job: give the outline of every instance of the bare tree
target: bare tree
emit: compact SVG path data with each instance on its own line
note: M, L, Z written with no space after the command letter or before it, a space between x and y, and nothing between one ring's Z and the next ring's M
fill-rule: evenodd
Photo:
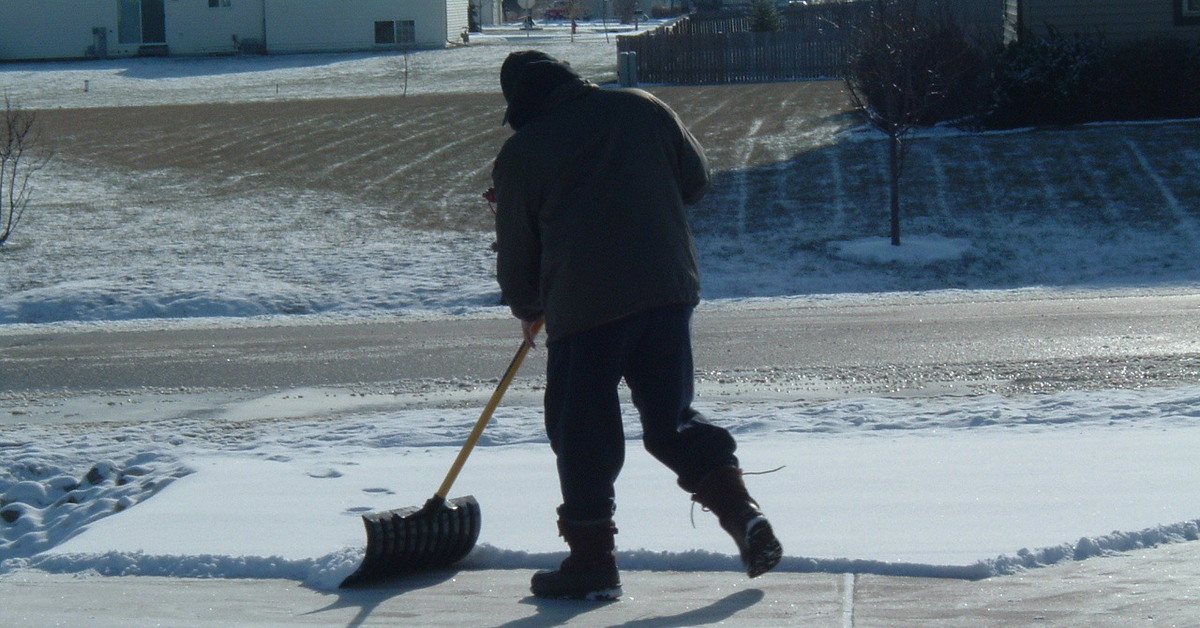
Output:
M960 56L967 53L969 46L949 15L931 8L931 2L916 0L868 0L873 3L870 17L852 27L851 39L853 52L847 66L845 81L853 105L864 114L869 123L887 136L890 192L891 240L893 245L900 245L900 180L909 145L906 139L913 127L928 121L949 92L951 87L968 70Z
M13 104L7 93L4 98L4 123L0 130L0 246L6 243L21 220L32 195L32 176L48 163L50 158L49 152L40 150L40 128L33 114Z

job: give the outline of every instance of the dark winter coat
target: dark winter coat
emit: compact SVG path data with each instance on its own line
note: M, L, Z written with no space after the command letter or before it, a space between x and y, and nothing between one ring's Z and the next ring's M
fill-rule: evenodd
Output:
M650 94L637 89L600 89L552 60L532 63L509 73L504 89L510 105L505 117L517 132L506 141L496 160L492 176L497 197L498 280L507 303L518 318L531 321L545 315L549 342L656 306L699 302L699 283L694 247L683 205L697 202L711 186L705 152L670 108Z

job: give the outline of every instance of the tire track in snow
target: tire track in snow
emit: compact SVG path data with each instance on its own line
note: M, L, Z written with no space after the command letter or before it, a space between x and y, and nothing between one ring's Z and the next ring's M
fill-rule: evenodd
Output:
M890 229L891 196L890 189L890 173L889 154L887 144L889 140L885 138L880 142L877 150L873 150L876 170L880 178L878 192L881 204L878 210L872 208L867 213L872 216L868 223L874 228L879 230L878 235L888 236ZM901 196L899 200L901 216L900 225L902 237L908 225L904 219L904 207L903 188L901 188Z
M842 579L842 609L841 624L842 628L853 628L854 624L854 608L855 586L857 578L857 574L853 573L845 573Z
M1117 220L1117 212L1114 199L1108 187L1098 174L1099 168L1090 157L1094 151L1088 151L1081 144L1076 134L1068 134L1067 148L1073 153L1074 160L1084 167L1075 170L1081 171L1093 190L1101 201L1098 209L1107 224L1114 224Z
M292 156L274 163L276 168L285 168L293 164L311 161L315 155L331 152L330 149L349 145L351 146L378 132L372 127L351 134L343 132L337 133L338 139L321 144L311 149L294 152ZM322 129L313 133L308 136L309 141L306 145L322 133L326 133L329 129ZM366 118L355 120L352 124L356 125L365 122Z
M396 178L418 165L424 164L445 153L455 150L464 145L472 145L493 134L491 129L461 138L449 143L443 144L438 148L424 154L420 158L408 161L384 176L378 178L360 188L359 198L378 187ZM457 123L446 125L457 127ZM388 149L394 148L388 145Z
M976 213L978 223L987 227L982 231L989 233L999 233L1001 216L997 210L1001 196L1001 192L997 185L997 172L993 164L992 154L984 149L982 138L978 135L973 135L970 144L975 157L975 162L978 167L979 173L976 179L983 187L983 193L986 198L986 202Z
M790 215L791 230L796 234L804 233L803 208L793 196L794 185L789 185L793 179L793 173L799 169L798 161L794 159L796 138L804 136L804 126L807 120L804 116L794 117L789 113L800 109L798 90L789 92L787 97L780 99L777 112L772 116L772 120L782 120L780 127L769 139L769 146L771 150L772 173L775 204L780 212Z
M254 153L278 147L278 142L264 142L263 138L278 134L273 120L264 120L258 123L249 125L243 124L228 125L222 132L214 135L196 134L195 139L181 144L165 142L162 149L145 153L143 158L148 161L159 159L176 161L179 154L187 154L190 162L209 161L224 152L241 145L253 146L262 143L263 147L256 149ZM302 153L291 158L268 164L274 169L279 169L296 160L305 157L308 153ZM305 118L299 122L286 125L287 129L312 123L313 118ZM239 167L243 169L248 165L242 159L253 153L238 153ZM377 114L368 114L347 123L359 124ZM250 133L255 129L266 129L266 132ZM233 139L226 140L230 135Z
M233 128L233 133L238 137L223 144L204 146L204 150L194 154L197 160L204 160L220 155L225 151L234 149L238 146L244 146L248 149L257 146L255 150L237 150L238 160L244 167L250 161L249 157L263 151L280 148L280 145L295 144L295 139L287 139L287 134L269 130L264 133L251 133L262 130L262 126L251 121L243 125ZM283 131L291 130L297 126L312 125L313 119L307 118L283 127ZM370 119L372 115L368 115L354 121L354 125L363 120ZM278 167L278 162L273 162L268 165L272 168ZM282 142L273 138L281 135L285 138Z
M951 216L952 210L947 196L951 183L944 163L937 149L937 143L925 143L926 150L934 183L934 193L936 200L936 204L940 212L939 224L951 224Z
M202 161L242 142L247 141L248 132L256 129L269 128L273 127L273 121L266 119L259 119L251 124L238 123L224 126L220 132L213 134L196 134L194 140L180 144L162 141L160 149L142 154L141 158L152 163L161 157L168 161L174 161L170 157L187 154L192 161Z
M320 176L327 176L336 171L375 155L396 150L398 144L427 137L458 125L458 121L450 120L441 124L388 142L378 143L371 149L355 153L342 160L329 165L321 171ZM415 119L405 120L403 125L398 128L402 129L414 123L419 123L438 115L437 111L431 111ZM373 127L364 130L355 137L358 137L378 133L378 129Z
M1157 170L1152 167L1148 159L1136 142L1129 138L1124 138L1125 143L1134 157L1140 169L1161 195L1171 215L1175 220L1177 229L1189 242L1193 249L1200 248L1200 230L1195 219L1190 216L1182 204L1159 174Z
M290 152L290 156L270 163L271 169L282 170L294 164L312 160L313 155L330 153L332 148L353 145L363 139L380 133L380 128L390 126L385 124L369 124L374 120L388 120L390 116L377 112L372 112L353 119L334 124L325 123L331 118L336 119L336 114L328 114L313 118L306 118L288 127L307 126L311 129L300 135L290 137L288 144L306 149ZM428 112L423 115L405 119L400 126L391 125L391 129L401 129L410 124L422 122L437 115L437 112ZM247 158L279 147L279 143L268 142L261 148L246 154ZM331 135L337 138L317 145L315 140L323 134ZM347 129L356 129L366 127L349 134Z
M481 200L482 194L487 185L490 185L490 171L494 162L489 159L483 165L466 172L451 185L441 197L439 201L439 206L444 213L451 211L451 203L455 198L468 196L472 194L468 187L474 181L484 178L485 170L489 173L486 186L478 191L480 207L486 202Z
M996 185L996 175L995 170L992 166L992 161L989 155L983 148L981 137L977 135L972 138L971 145L981 172L979 178L982 183L988 203L987 214L992 214L1000 197L1000 193Z
M777 151L771 166L771 175L773 191L771 204L777 211L791 216L793 228L797 227L800 213L798 204L788 195L790 175L792 170L792 162Z
M1040 183L1041 191L1046 203L1046 207L1051 210L1056 211L1061 207L1062 200L1055 185L1050 180L1047 174L1051 167L1046 156L1043 154L1035 155L1028 155L1029 163L1033 165L1033 169L1036 173L1036 179Z
M686 124L689 128L696 127L701 125L725 108L729 102L728 99L719 101L714 107L702 112L697 112L694 110L689 110L696 115L688 116L692 119Z
M836 144L825 150L830 169L830 180L833 190L833 214L830 218L830 222L841 225L837 231L845 231L849 208L849 200L843 175L842 150L841 144Z
M157 127L148 132L157 136L156 143L160 148L139 153L139 159L152 163L157 162L165 158L177 156L191 147L203 146L214 137L218 137L235 132L226 125L220 125L213 123L203 122L194 126L182 125L177 124L165 127ZM125 137L125 144L145 147L146 141L135 142ZM178 130L181 126L187 130ZM189 138L183 141L179 138Z
M736 161L735 189L737 190L736 207L737 235L743 238L746 234L748 221L749 185L749 171L751 158L757 143L756 136L764 121L759 118L752 122L746 134L746 139L739 145Z
M332 119L336 119L337 113L325 113L312 118L302 119L287 125L275 133L269 133L259 137L263 147L243 154L248 160L285 145L305 145L309 140L327 131L327 123ZM286 142L276 142L266 141L266 137L282 136L286 138ZM303 127L304 131L294 134L294 129ZM359 122L367 119L371 116L360 117ZM279 162L272 162L273 167Z

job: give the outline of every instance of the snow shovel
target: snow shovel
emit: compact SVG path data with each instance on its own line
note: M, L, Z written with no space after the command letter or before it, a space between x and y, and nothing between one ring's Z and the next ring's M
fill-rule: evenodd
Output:
M362 518L368 536L363 563L340 584L341 588L352 587L412 572L449 566L466 556L474 546L480 533L481 515L479 504L473 496L446 499L450 489L529 350L529 343L523 341L486 405L439 489L422 507L411 507L365 514ZM540 320L533 328L533 334L537 333L541 325Z

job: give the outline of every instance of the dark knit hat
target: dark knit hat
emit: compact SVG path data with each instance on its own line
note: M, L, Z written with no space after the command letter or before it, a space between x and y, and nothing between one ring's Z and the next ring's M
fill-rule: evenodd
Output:
M554 89L570 81L583 79L567 64L542 51L529 50L510 53L502 65L500 73L501 88L507 103L507 107L502 124L508 124L516 130L545 110L545 100Z

